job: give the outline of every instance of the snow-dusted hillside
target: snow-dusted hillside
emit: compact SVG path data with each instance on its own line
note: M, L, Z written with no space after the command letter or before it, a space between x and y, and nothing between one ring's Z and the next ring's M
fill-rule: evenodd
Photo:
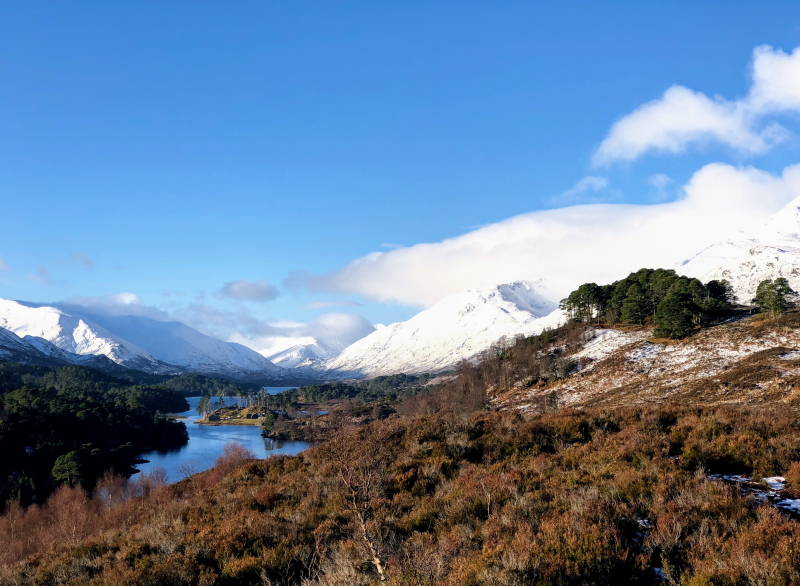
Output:
M124 367L151 372L170 372L193 371L238 378L259 377L284 378L286 371L254 351L239 344L228 343L212 338L178 322L163 322L140 316L109 316L92 314L79 307L68 305L50 306L4 300L0 300L0 327L10 331L47 356L74 363L87 364L96 356L103 356Z
M467 291L450 295L432 307L419 313L408 321L396 323L380 329L351 345L325 365L330 373L342 376L373 376L396 373L438 372L450 368L463 359L471 358L505 336L528 335L541 332L545 327L558 325L563 316L556 309L556 303L546 299L536 291L540 285L524 281L520 281L484 289Z
M177 366L186 370L230 376L237 378L245 378L255 375L267 375L273 377L285 377L285 371L255 351L240 344L225 342L206 335L180 322L163 322L140 316L114 316L94 315L89 317L97 324L128 342L144 350L157 361Z
M705 405L767 402L788 407L796 402L798 383L800 377L800 318L793 313L779 321L766 323L761 315L728 322L705 329L690 337L664 344L648 340L653 331L621 332L613 330L596 330L582 351L572 356L574 360L587 363L566 378L545 387L519 387L492 397L496 408L513 407L525 411L538 409L547 394L555 393L563 405L588 406L606 405L611 406L662 403L666 401L682 404L698 401Z
M698 278L703 282L726 279L732 284L740 302L749 303L754 296L758 283L767 278L786 277L796 291L800 285L800 197L769 219L765 225L739 238L716 243L676 267L679 273Z

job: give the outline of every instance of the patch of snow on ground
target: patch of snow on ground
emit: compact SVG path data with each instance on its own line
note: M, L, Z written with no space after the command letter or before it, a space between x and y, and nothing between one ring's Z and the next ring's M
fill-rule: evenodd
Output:
M775 506L780 508L785 509L797 514L800 514L800 499L785 499L775 503Z
M648 335L644 332L626 332L610 329L597 329L592 331L592 337L587 341L582 349L573 356L577 359L586 358L594 360L602 359L625 345L639 341L643 339Z
M661 346L653 344L648 344L644 346L636 349L629 354L629 360L633 362L655 358L664 348Z
M775 490L782 490L785 488L786 484L785 478L780 476L776 476L772 477L767 477L763 478L764 482L768 485L770 489Z

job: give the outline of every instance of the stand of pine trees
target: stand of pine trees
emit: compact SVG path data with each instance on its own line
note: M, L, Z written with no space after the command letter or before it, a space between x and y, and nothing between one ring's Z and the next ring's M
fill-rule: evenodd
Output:
M733 293L727 281L714 281L704 284L698 280L679 275L674 270L656 269L642 269L604 287L593 283L583 284L560 303L560 307L572 321L590 324L619 324L642 325L654 323L656 327L655 336L680 339L690 334L694 329L705 326L725 315L732 309Z

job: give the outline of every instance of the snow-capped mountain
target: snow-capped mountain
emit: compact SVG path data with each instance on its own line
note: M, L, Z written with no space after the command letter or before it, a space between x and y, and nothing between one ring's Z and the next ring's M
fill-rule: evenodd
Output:
M800 197L789 204L773 216L761 227L736 239L719 242L705 249L690 259L679 264L676 269L679 273L698 278L703 282L726 279L731 283L740 301L748 304L754 297L758 284L765 279L786 277L794 289L800 288Z
M345 344L337 343L325 342L312 338L306 342L294 345L289 348L268 356L273 363L284 368L310 368L314 369L320 367L326 361L336 356L346 348Z
M63 304L46 305L0 300L0 328L8 330L45 355L64 361L83 364L98 356L104 356L113 362L124 367L148 372L167 373L190 371L221 375L236 378L264 377L285 378L287 372L254 351L241 345L214 339L178 322L164 322L141 316L113 316L93 314L81 307Z
M556 303L547 299L537 292L544 285L523 280L479 290L471 290L453 294L408 320L383 327L349 346L340 354L326 363L325 367L331 375L348 376L373 376L397 373L437 372L450 368L463 359L470 359L505 336L530 335L541 332L544 328L558 325L562 318Z
M168 370L164 365L159 365L155 359L142 349L128 343L76 312L68 312L56 307L5 300L0 300L0 327L12 332L48 356L80 363L79 357L103 355L112 361L130 368L153 372ZM70 355L77 355L74 359L70 359Z
M24 364L41 365L53 367L58 367L70 364L78 364L98 369L104 372L112 372L121 370L121 367L110 360L104 355L79 355L61 349L44 339L31 337L23 339L7 329L0 328L0 359Z

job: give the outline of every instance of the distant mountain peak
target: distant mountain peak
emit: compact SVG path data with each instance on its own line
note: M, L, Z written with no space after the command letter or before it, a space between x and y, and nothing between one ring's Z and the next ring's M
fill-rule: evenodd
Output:
M345 349L345 344L325 342L312 338L308 341L296 344L286 349L268 356L273 363L284 368L319 368L325 361L334 357L340 353Z

